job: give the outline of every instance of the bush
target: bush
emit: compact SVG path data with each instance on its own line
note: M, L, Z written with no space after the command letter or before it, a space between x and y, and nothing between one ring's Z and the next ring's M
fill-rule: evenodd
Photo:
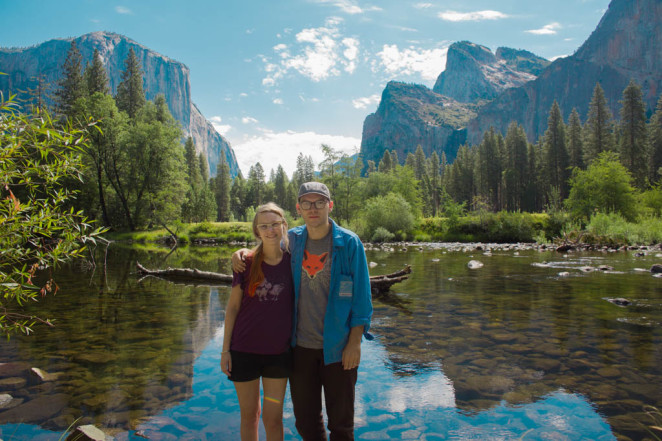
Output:
M364 233L366 237L373 237L379 227L393 234L407 235L413 230L415 222L414 215L412 214L410 204L399 194L393 193L389 193L385 196L379 196L369 199L366 204L366 209L363 215L365 222L365 228Z
M382 242L388 242L393 240L395 236L395 235L384 228L382 227L378 227L375 231L371 238L371 242L379 243Z

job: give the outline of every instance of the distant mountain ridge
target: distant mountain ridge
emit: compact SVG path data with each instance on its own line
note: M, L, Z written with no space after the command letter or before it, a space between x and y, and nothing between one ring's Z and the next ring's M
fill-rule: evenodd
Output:
M361 150L364 160L371 160L378 163L385 150L396 150L400 162L404 161L408 153L413 153L419 144L428 157L435 150L440 156L443 152L449 161L453 160L459 147L466 141L466 124L477 115L478 109L487 101L492 100L505 90L519 86L536 78L535 73L540 72L550 62L529 52L499 47L496 56L489 48L469 42L464 41L452 44L448 49L446 70L440 74L433 89L420 85L392 81L387 84L376 112L368 116L364 121Z
M116 92L124 66L124 62L131 47L140 61L144 73L143 80L147 99L152 100L159 94L163 94L173 116L182 126L185 136L191 136L195 143L197 152L206 155L212 176L216 174L216 167L221 157L225 158L230 167L231 175L236 176L239 170L234 151L227 140L217 133L213 126L201 113L191 99L189 69L184 64L157 53L122 35L109 32L95 32L74 38L62 39L55 39L27 48L0 48L0 70L8 74L0 77L0 88L5 94L34 87L36 76L44 75L47 82L55 87L61 75L61 68L65 60L72 40L75 40L83 59L83 63L91 62L94 50L98 50L107 72L112 93Z
M488 48L474 43L464 41L451 44L448 50L446 68L439 76L432 90L436 93L450 97L461 102L475 102L479 100L491 100L507 89L520 86L529 81L533 80L550 62L529 52L506 48L498 48L496 55Z
M600 82L613 114L617 119L623 91L632 78L641 85L648 113L653 110L662 90L662 0L612 0L605 14L592 34L574 55L559 59L551 63L526 51L499 48L495 54L485 47L469 42L458 42L449 47L446 70L441 73L433 89L410 84L411 94L402 88L397 96L389 90L391 83L385 89L378 110L365 118L360 153L367 159L381 158L385 149L398 151L400 162L420 144L426 154L436 151L440 156L443 151L450 161L461 144L477 145L491 126L504 134L512 120L523 126L530 141L535 142L546 130L549 111L554 101L558 102L566 119L574 107L585 118L595 85ZM450 101L444 101L444 97L454 99L456 109L471 103L475 106L466 110L464 120L431 119L420 115L443 114L443 108L432 102L445 102L447 111ZM413 104L422 95L437 96Z

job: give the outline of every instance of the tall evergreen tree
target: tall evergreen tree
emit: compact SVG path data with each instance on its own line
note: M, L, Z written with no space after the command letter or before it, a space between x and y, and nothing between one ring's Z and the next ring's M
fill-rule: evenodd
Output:
M73 118L78 111L79 100L86 96L86 89L83 77L82 60L82 56L78 48L75 40L72 40L66 59L62 67L63 74L58 84L59 88L55 93L57 112L65 118Z
M584 151L582 135L582 128L579 114L575 108L573 108L568 120L567 133L566 131L567 139L567 147L569 159L569 166L572 168L578 168L582 169L585 167L584 162Z
M539 211L542 207L542 198L540 197L539 172L539 166L541 154L540 151L541 149L539 144L533 144L529 143L527 156L528 160L528 164L527 168L528 172L528 178L525 187L522 210L532 212Z
M260 162L258 162L250 168L247 180L247 199L250 206L256 207L264 203L265 191L265 175L264 170Z
M392 170L393 168L392 158L390 153L388 150L384 150L384 153L381 160L380 161L378 167L378 171L381 172L386 173Z
M506 135L505 142L506 153L503 174L503 184L504 188L503 192L504 208L508 210L513 211L524 209L524 201L526 186L529 179L528 166L528 145L525 132L523 128L515 122L511 122Z
M501 135L496 133L493 127L485 133L482 141L479 145L477 149L476 169L475 173L476 187L477 194L482 197L488 202L491 210L499 210L499 200L500 194L499 190L501 179L501 164L498 139Z
M287 176L282 166L279 164L273 180L274 186L274 202L285 209L288 197L287 190L289 183Z
M426 173L426 158L422 148L420 144L416 148L414 155L414 173L417 180L422 180Z
M649 134L650 156L650 161L649 174L651 183L659 183L662 176L662 95L661 95L657 103L656 110L650 121L648 130Z
M118 108L126 112L133 120L139 110L146 102L145 93L143 86L143 70L133 48L130 48L129 53L125 61L125 68L121 75L121 80L118 86L116 98Z
M544 175L546 179L546 195L558 194L563 199L568 196L568 187L567 183L569 176L568 168L569 164L569 160L565 140L565 128L559 106L555 99L550 111L548 119L548 127L544 135ZM549 197L547 201L552 202Z
M93 56L92 63L87 66L84 73L84 77L87 91L90 96L95 93L108 94L109 92L108 78L99 53L98 49L95 49Z
M218 164L215 180L214 190L217 207L217 220L222 222L229 221L231 217L230 207L231 199L230 192L232 183L230 173L230 169L224 155L222 155Z
M620 123L620 158L622 163L630 171L636 188L643 189L647 182L649 167L649 156L647 150L647 134L645 108L641 87L632 79L623 92L623 97L621 102Z
M416 167L416 158L413 153L409 152L406 158L405 162L405 166L409 166L413 171Z
M465 203L470 204L475 194L474 179L474 157L472 153L473 149L470 149L468 146L464 145L459 148L455 161L449 167L450 171L448 175L449 181L447 187L448 194L458 203Z
M240 220L245 220L245 216L248 205L246 196L247 190L246 185L246 181L240 173L233 179L230 195L231 201L231 208L235 219Z
M293 180L297 188L302 184L306 182L312 181L314 178L314 163L311 156L306 156L300 152L297 158L296 168L293 176Z
M431 210L431 216L437 216L440 207L441 199L441 183L440 160L436 151L433 151L427 161L426 167L429 180L429 203Z
M610 110L602 88L598 82L594 89L593 96L590 104L586 122L584 126L584 161L587 166L602 152L613 150L612 126L612 115Z

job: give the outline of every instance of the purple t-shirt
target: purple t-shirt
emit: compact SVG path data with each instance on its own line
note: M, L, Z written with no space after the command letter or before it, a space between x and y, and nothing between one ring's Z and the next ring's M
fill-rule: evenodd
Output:
M286 351L289 347L292 325L293 301L293 288L290 253L285 252L280 263L274 266L262 262L262 269L265 279L257 288L253 297L248 295L246 286L248 282L251 263L251 259L247 259L246 270L241 273L233 272L233 279L232 286L241 285L243 293L240 310L237 316L231 340L231 350L259 354L280 354Z

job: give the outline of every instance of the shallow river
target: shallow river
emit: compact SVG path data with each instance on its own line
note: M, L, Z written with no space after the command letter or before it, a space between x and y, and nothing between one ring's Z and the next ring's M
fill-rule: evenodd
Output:
M653 277L649 268L662 260L662 250L564 254L522 248L458 249L437 245L367 251L372 274L386 274L411 264L413 271L408 280L396 284L388 296L374 300L373 341L364 343L357 390L356 435L359 440L579 440L654 439L648 426L662 426L662 278ZM228 273L231 248L201 247L174 250L144 250L116 245L98 258L96 270L80 264L57 271L58 293L31 306L31 312L54 320L55 327L38 326L34 335L0 341L0 405L0 440L58 440L70 425L94 424L119 440L232 440L239 439L239 410L233 386L221 373L219 363L228 286L193 286L136 276L135 261L149 268L190 267ZM285 439L297 440L289 398L285 408ZM619 306L608 299L627 298L629 305ZM470 260L482 262L482 268L469 268ZM611 270L590 271L604 264ZM41 378L31 368L41 368Z

